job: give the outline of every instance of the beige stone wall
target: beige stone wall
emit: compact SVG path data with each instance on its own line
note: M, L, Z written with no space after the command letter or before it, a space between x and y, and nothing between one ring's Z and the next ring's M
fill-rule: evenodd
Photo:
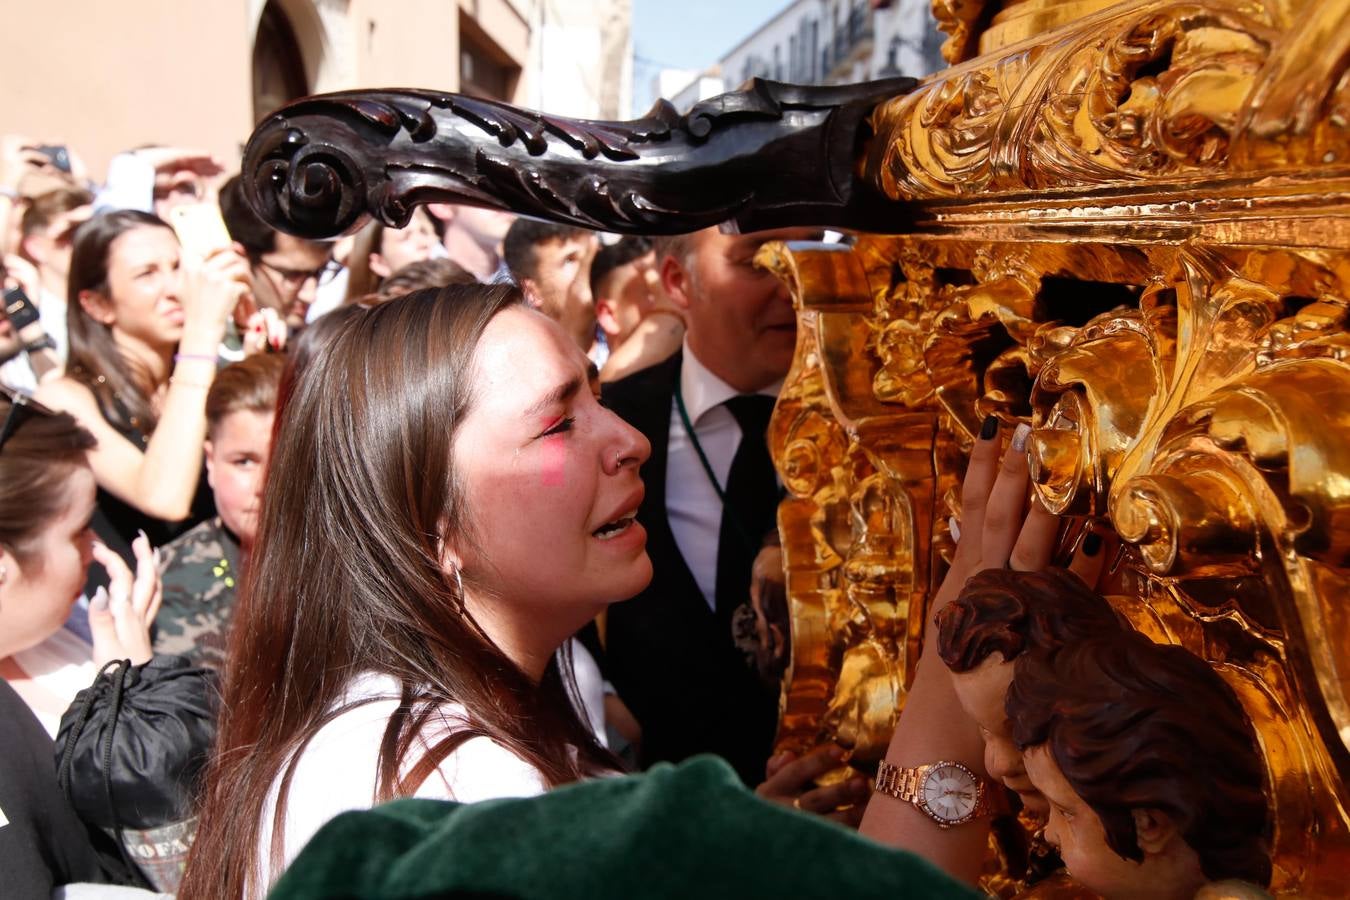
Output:
M5 50L0 55L0 131L22 134L39 141L70 144L82 155L94 178L101 178L108 160L119 150L149 142L190 144L233 159L251 128L251 24L244 2L182 2L178 0L78 0L61 4L7 3L4 15Z
M60 4L10 4L5 14L6 51L0 55L0 133L20 133L41 142L68 143L83 157L93 178L102 179L108 160L119 151L149 142L199 147L217 154L233 167L253 124L252 46L263 0L69 0ZM461 12L477 21L489 38L522 69L528 68L533 0L278 0L295 28L306 75L314 92L381 86L425 87L455 91L459 85L459 25ZM513 99L522 103L528 78L522 77Z
M403 0L393 4L386 0L352 0L350 18L356 63L355 70L344 87L416 87L457 90L459 82L459 11L454 4L440 0ZM393 15L395 5L405 10Z

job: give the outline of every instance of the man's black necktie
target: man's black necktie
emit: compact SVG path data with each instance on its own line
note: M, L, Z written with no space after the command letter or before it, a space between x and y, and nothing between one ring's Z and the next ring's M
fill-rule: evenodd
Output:
M761 395L739 395L724 403L735 418L742 432L741 441L733 459L726 486L719 538L716 580L716 607L719 618L729 619L736 607L748 601L752 565L766 535L775 527L779 493L767 444L767 429L775 398Z

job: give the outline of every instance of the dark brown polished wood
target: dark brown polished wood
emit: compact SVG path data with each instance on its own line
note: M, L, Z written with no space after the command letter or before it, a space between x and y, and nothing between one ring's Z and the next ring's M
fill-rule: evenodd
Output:
M732 220L743 230L795 225L844 226L882 232L904 230L906 205L888 199L857 176L857 158L870 132L869 117L876 104L915 89L915 79L897 78L845 86L800 86L755 79L740 90L703 100L682 116L664 99L641 119L625 122L576 120L546 115L490 100L423 90L363 90L310 97L284 107L260 124L247 145L243 165L250 201L268 223L300 237L328 238L353 229L369 214L394 227L406 224L415 206L429 202L450 202L504 209L544 219L622 233L653 234L683 233Z

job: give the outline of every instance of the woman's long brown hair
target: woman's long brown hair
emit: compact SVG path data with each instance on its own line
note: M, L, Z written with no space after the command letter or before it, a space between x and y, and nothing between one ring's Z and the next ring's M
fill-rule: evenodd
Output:
M361 671L390 675L401 684L403 702L389 723L380 747L375 802L409 794L450 753L470 737L487 736L537 768L548 785L560 784L616 766L580 721L556 662L537 685L492 643L468 615L453 579L441 569L442 537L472 541L472 510L465 510L451 460L454 436L473 399L470 379L474 349L490 319L522 300L512 286L457 285L414 293L352 316L301 373L280 415L265 491L255 560L246 578L232 630L218 742L207 777L199 829L179 895L186 900L262 894L274 873L258 870L262 818L270 788L280 777L282 788L272 826L271 869L278 868L288 783L300 748L339 713L345 686ZM420 729L439 704L462 703L471 723L417 758L412 755Z
M120 351L112 335L111 327L94 319L80 304L80 294L89 291L109 296L108 274L111 246L117 238L137 228L158 227L169 229L168 224L154 215L136 210L117 210L97 215L79 227L74 236L67 291L67 322L69 346L66 374L92 391L105 419L120 430L138 429L147 436L154 430L158 418L151 401L156 389L148 372Z

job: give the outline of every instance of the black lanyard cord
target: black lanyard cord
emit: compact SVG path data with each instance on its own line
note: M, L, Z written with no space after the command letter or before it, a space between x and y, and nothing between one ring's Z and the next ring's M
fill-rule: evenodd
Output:
M685 432L694 449L703 469L723 506L727 508L726 491L720 483L698 438L684 403L681 386L677 380L674 393L675 402ZM757 552L763 544L762 535L759 540L752 539L739 511L733 508L731 519L738 534L752 552ZM742 440L752 436L742 433Z
M685 432L691 443L706 474L720 501L725 504L726 500L725 491L720 483L702 446L697 436L689 416L683 399L681 387L677 382L674 395L677 407Z

